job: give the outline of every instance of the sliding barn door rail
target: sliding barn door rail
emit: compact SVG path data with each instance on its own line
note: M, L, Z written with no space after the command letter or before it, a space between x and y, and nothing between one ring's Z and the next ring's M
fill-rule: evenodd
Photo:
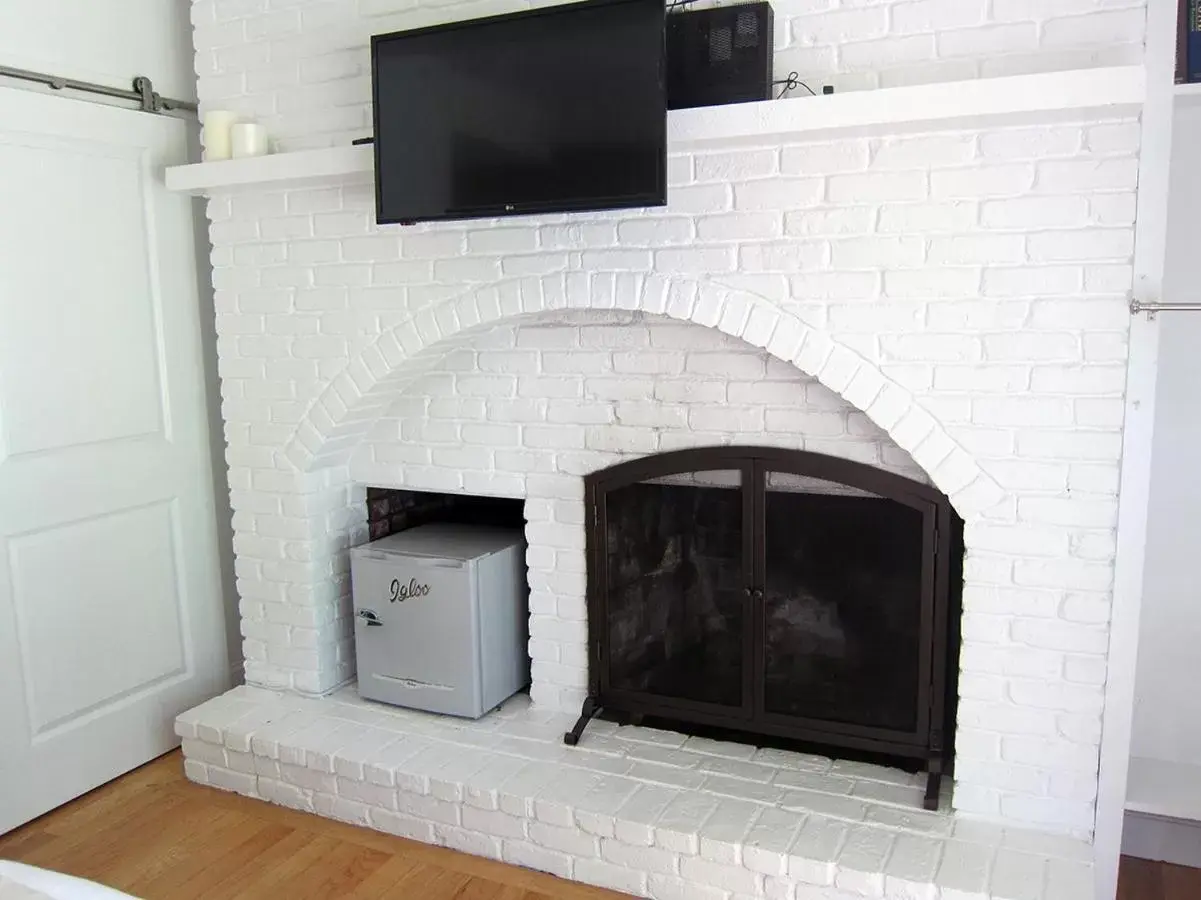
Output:
M68 90L104 96L136 103L141 111L157 114L170 111L197 112L197 104L162 96L155 91L151 79L145 76L138 76L133 79L131 89L121 89L93 82L83 81L35 71L0 65L0 76L46 85L55 90Z

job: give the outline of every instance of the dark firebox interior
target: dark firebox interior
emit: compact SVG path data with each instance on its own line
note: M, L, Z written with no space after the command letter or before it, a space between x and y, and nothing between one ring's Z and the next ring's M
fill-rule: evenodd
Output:
M436 523L471 524L523 529L525 522L523 513L524 505L522 500L369 487L366 490L367 499L369 540L376 540L421 525Z
M721 487L642 483L616 489L607 495L607 547L610 677L613 688L737 707L742 695L744 575L740 491Z
M765 709L773 713L907 731L916 727L917 701L915 686L919 673L922 537L920 513L893 501L875 497L824 495L768 491L766 495L766 670Z
M769 489L765 496L765 671L764 704L768 713L902 730L916 728L922 565L921 514L895 501L859 494L828 494ZM702 484L639 483L607 494L610 678L614 688L735 707L742 702L744 652L744 588L746 584L740 489Z

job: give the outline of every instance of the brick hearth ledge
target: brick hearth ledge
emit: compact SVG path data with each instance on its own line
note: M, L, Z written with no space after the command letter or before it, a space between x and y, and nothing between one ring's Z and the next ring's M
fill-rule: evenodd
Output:
M661 900L850 900L867 897L901 900L1087 900L1092 892L1092 847L1086 842L921 810L921 778L894 769L593 721L577 749L561 745L572 716L531 706L522 694L477 722L397 709L361 700L352 686L318 699L244 686L178 717L176 728L184 742L187 776L194 781L301 810L583 882Z

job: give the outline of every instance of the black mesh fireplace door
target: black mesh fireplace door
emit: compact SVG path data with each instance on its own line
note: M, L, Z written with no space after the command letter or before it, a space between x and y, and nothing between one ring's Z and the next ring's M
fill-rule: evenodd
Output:
M602 708L634 718L648 716L923 760L931 773L926 806L937 805L939 776L947 756L951 552L952 531L958 523L946 497L934 488L866 465L810 453L769 448L722 447L672 452L619 465L586 477L589 650L589 694L578 725L565 739L575 745L590 718Z

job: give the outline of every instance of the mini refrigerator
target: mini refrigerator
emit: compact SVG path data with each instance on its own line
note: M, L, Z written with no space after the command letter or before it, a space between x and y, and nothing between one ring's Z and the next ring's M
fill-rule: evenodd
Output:
M359 692L362 697L411 708L471 718L480 717L529 684L528 629L528 587L523 534L518 530L451 524L431 524L410 529L351 550L351 566Z

